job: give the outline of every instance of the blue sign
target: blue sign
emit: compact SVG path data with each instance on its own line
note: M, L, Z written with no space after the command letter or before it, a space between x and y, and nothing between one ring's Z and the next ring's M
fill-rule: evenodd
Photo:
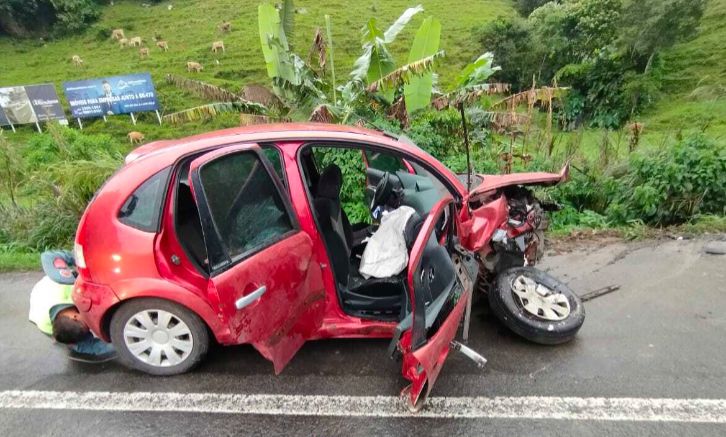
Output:
M73 118L79 118L100 117L108 115L123 114L147 111L153 111L158 109L158 101L150 73L141 73L128 75L78 81L65 82L63 86L65 94L70 106Z

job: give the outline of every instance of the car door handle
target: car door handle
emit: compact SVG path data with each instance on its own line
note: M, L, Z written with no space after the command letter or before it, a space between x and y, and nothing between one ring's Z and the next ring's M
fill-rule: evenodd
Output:
M251 293L240 298L235 301L235 306L237 310L240 310L251 304L262 296L267 290L266 285L261 286Z

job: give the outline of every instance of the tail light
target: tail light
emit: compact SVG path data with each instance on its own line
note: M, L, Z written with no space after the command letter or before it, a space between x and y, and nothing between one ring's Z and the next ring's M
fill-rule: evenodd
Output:
M83 246L78 243L74 243L74 254L75 262L77 267L85 269L86 265L83 250Z

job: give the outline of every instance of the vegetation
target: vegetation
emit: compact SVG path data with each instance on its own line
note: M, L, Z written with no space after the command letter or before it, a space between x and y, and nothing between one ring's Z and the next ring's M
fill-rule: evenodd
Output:
M550 221L555 232L581 228L624 228L627 235L643 235L648 228L675 225L692 230L723 229L726 204L726 77L722 67L726 54L726 0L488 0L483 2L428 0L420 6L399 0L369 3L328 0L297 5L290 0L273 3L175 0L173 4L117 0L114 5L94 1L0 0L0 34L0 50L7 55L0 86L53 82L150 70L163 108L163 125L159 125L154 114L139 114L136 127L126 116L84 121L84 130L48 124L40 135L29 126L0 134L0 259L0 269L37 263L37 251L70 244L78 218L99 185L119 166L131 147L125 134L138 129L150 140L182 136L224 127L278 120L309 120L357 124L405 134L456 172L554 171L569 159L574 165L571 182L540 194L564 206ZM360 163L345 151L315 150L321 164L336 163L344 170L343 205L353 221L367 220ZM123 49L109 36L115 28L124 28L127 37L142 36L152 55L142 59L136 49ZM228 52L211 53L211 41L223 39ZM203 72L187 73L187 60L204 64ZM169 42L168 53L154 48L154 38ZM83 67L74 67L69 60L76 53L86 61ZM231 17L232 31L224 32L218 26Z
M533 81L538 84L562 83L572 87L561 111L562 128L573 129L582 123L605 128L618 128L654 102L661 87L657 65L662 51L694 35L705 8L705 0L564 0L544 4L530 11L526 19L516 17L496 20L483 26L479 31L479 39L482 45L496 54L506 68L507 78L517 90L529 87Z

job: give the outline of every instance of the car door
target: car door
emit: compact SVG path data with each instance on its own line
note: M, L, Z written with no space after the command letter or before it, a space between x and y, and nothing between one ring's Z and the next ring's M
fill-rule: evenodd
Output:
M322 323L325 299L320 263L315 262L312 238L301 230L284 187L258 145L248 144L221 148L195 159L190 166L189 181L194 199L198 206L207 253L209 270L208 293L210 300L219 302L220 314L228 324L238 343L250 343L264 356L273 362L276 373L280 372L306 340L312 336Z
M398 351L403 357L402 374L411 383L402 393L411 409L418 410L424 403L438 377L449 352L451 343L469 304L478 266L472 254L454 243L455 223L445 223L452 214L444 212L452 207L453 199L448 196L435 205L425 220L412 248L408 266L407 287L409 295L410 312L397 327L391 346L391 352Z

